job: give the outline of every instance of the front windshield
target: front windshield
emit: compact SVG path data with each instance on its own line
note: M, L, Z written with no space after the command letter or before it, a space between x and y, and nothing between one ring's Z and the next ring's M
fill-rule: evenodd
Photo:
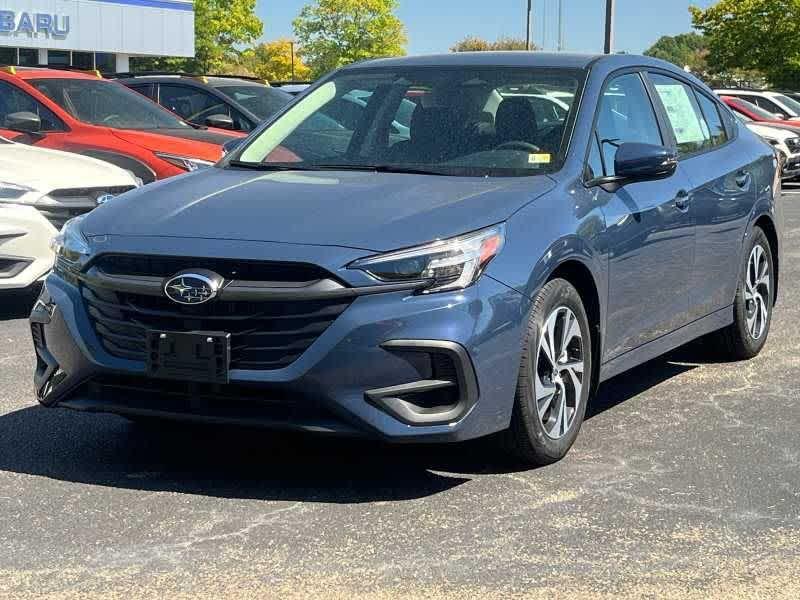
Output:
M77 79L35 79L28 82L55 102L74 117L85 123L121 129L136 129L140 130L186 128L191 127L176 116L156 104L142 95L118 83L101 80Z
M246 108L261 120L265 120L273 115L294 99L291 95L276 89L258 85L230 85L216 88L221 92Z
M522 176L538 174L558 169L564 154L571 112L584 76L583 71L541 68L464 67L456 69L422 67L414 68L345 70L305 96L269 127L228 160L232 168L377 169L471 176Z
M792 116L800 116L800 102L788 96L784 95L776 95L775 98L777 100L785 106L792 114Z

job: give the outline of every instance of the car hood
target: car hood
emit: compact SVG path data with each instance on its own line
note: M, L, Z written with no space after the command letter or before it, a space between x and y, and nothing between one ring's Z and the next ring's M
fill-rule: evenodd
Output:
M176 129L160 129L156 131L130 130L111 130L116 137L154 152L162 152L215 162L221 158L222 154L221 146L226 142L238 137L212 131L189 128L178 128Z
M16 144L0 144L0 181L4 181L24 185L44 193L57 189L97 187L113 187L135 185L135 179L129 172L111 164L92 158L71 153L14 143Z
M155 183L127 194L101 207L86 218L83 228L87 235L111 235L207 238L340 246L376 251L396 249L464 233L505 220L522 206L554 187L554 181L546 176L515 178L476 178L366 172L309 172L293 171L269 173L212 168Z

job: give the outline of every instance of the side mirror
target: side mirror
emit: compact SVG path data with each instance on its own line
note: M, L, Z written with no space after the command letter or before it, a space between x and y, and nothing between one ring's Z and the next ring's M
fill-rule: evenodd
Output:
M33 134L41 132L41 121L39 116L31 112L16 112L6 115L5 126L7 129L19 132Z
M213 114L205 118L205 125L211 127L230 130L233 130L235 127L233 119L229 116L224 114Z
M224 143L222 148L223 157L232 152L242 144L246 138L234 138Z
M663 146L630 142L621 144L617 151L615 159L615 174L617 178L626 181L636 181L658 179L670 177L675 172L678 162L677 151Z

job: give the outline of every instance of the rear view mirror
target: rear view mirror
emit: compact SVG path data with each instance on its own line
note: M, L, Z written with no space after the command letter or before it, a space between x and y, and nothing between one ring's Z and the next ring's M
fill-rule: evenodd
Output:
M678 162L678 157L675 150L659 145L629 142L620 145L615 156L615 176L626 181L636 181L657 179L669 177L675 172Z
M225 129L229 130L233 130L235 127L233 119L229 116L224 114L214 114L206 117L205 121L205 125L211 127Z
M41 121L39 116L34 113L25 111L7 114L5 121L5 127L10 130L25 133L39 133L41 130Z

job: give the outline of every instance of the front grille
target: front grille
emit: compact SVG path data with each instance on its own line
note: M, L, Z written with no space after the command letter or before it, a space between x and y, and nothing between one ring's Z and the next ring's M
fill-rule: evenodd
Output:
M83 298L97 334L105 349L116 357L139 361L147 361L146 340L148 330L182 332L194 331L225 332L231 334L231 369L270 370L283 368L295 361L333 322L352 303L350 298L301 299L289 302L281 300L255 301L228 301L221 299L198 305L178 305L164 296L149 296L95 287L85 282L81 286ZM288 276L291 270L289 264L264 263L247 266L253 274L260 268L265 271L274 267ZM194 259L191 264L196 268L224 267L223 261ZM155 262L162 259L171 267L177 265L172 259L136 258ZM116 259L112 257L95 264L105 266L114 263ZM311 271L321 270L309 264Z
M800 136L795 138L790 138L786 140L786 144L789 149L793 154L800 152Z
M212 258L199 259L188 257L107 254L102 256L94 263L97 268L110 275L117 275L155 277L170 277L181 271L201 268L215 272L227 280L240 280L270 282L308 282L331 278L331 274L322 268L312 264Z
M40 205L36 207L39 211L59 232L66 221L70 219L87 213L97 206L97 200L104 195L110 194L115 196L131 190L135 186L116 186L103 188L70 188L54 190L47 195L52 199L58 201L60 205Z

